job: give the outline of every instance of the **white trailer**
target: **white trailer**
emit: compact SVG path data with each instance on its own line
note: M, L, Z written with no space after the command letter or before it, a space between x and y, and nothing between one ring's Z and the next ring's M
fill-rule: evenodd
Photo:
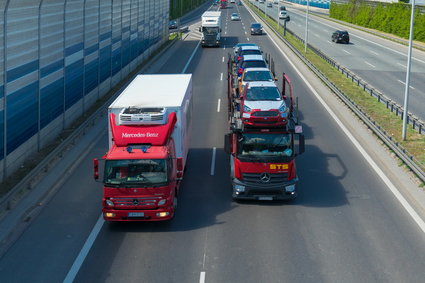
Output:
M115 114L115 125L122 125L131 126L135 128L138 126L155 128L156 125L162 125L167 124L168 115L172 112L176 112L177 121L171 136L175 142L176 154L176 158L183 158L183 168L185 166L188 152L191 133L192 115L192 74L155 74L153 75L138 75L123 91L108 108L108 117ZM108 118L109 146L111 149L113 143L112 128Z

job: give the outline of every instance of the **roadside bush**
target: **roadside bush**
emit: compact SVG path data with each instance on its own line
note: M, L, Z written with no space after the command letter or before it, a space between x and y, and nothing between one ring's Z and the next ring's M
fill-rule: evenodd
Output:
M339 4L331 2L329 16L333 18L355 24L361 26L375 29L405 38L409 38L410 21L411 5L402 3L379 3L372 5L361 0L351 0L347 3ZM425 42L425 13L421 13L419 7L415 11L414 36L414 40L422 41Z

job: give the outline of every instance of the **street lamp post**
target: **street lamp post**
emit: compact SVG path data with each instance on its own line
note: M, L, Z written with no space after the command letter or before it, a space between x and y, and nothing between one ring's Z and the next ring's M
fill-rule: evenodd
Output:
M309 0L307 0L307 5L306 16L306 20L305 37L305 53L307 52L308 38L308 26L309 10Z
M412 42L413 34L414 18L415 0L412 0L412 8L411 12L410 29L409 41L408 56L407 68L406 75L405 89L404 104L403 123L402 132L402 140L405 141L406 139L406 131L408 112L408 103L410 78L411 62Z

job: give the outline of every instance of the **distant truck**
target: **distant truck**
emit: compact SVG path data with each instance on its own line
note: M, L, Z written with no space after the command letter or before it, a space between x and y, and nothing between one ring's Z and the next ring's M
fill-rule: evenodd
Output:
M103 158L104 162L102 211L104 219L110 221L157 221L171 219L174 215L177 204L177 198L187 159L191 134L192 100L192 74L169 74L165 75L138 75L108 108L109 150ZM94 158L94 178L99 179L99 161Z
M227 7L227 3L228 5L227 0L220 0L220 9L226 9Z
M207 11L202 14L201 22L201 26L199 29L200 32L202 32L201 45L202 47L209 46L219 46L221 41L221 32L222 28L221 17L221 11Z

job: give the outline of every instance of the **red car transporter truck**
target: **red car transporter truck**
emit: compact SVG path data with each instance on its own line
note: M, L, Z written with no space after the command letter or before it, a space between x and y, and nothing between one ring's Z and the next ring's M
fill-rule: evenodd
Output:
M225 135L225 150L230 156L230 161L232 189L232 199L237 200L249 199L256 200L281 200L292 199L296 197L296 185L298 179L295 162L296 156L304 152L304 138L301 127L298 123L292 95L292 88L288 77L284 74L282 97L288 106L288 112L284 112L287 124L278 126L273 121L267 126L263 123L259 126L245 124L237 113L241 106L236 95L236 88L233 80L235 76L229 76L228 88L229 102L229 120L231 133ZM265 111L262 116L266 122L270 116Z
M103 158L105 161L103 179L103 215L105 220L116 221L155 221L171 219L174 215L177 204L177 196L187 159L191 129L192 105L192 79L191 74L138 75L109 107L108 111L109 131L109 150ZM98 160L94 158L94 178L99 179L98 166Z

